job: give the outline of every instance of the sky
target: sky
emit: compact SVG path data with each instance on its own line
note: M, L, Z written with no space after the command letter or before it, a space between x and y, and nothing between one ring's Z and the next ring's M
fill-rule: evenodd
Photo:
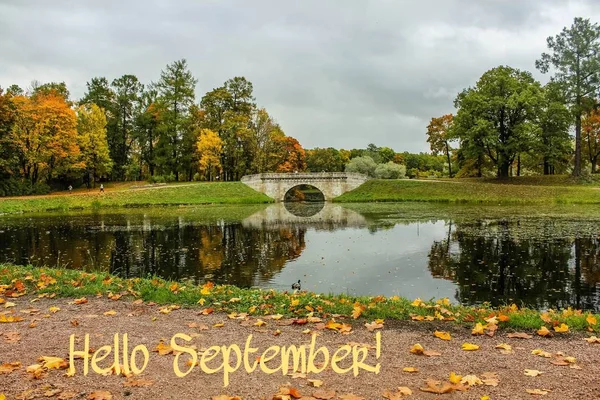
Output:
M549 78L535 70L535 61L546 49L546 38L557 34L576 17L590 18L594 22L600 22L600 0L312 0L293 1L271 0L114 0L92 1L58 0L0 0L0 87L19 84L24 89L33 82L66 81L73 99L81 98L86 89L86 82L98 75L112 80L124 74L134 74L144 83L156 81L167 64L184 57L198 82L196 91L197 98L235 76L243 76L252 82L257 105L266 108L287 134L298 139L304 147L365 148L369 143L409 152L429 151L425 131L431 118L454 112L453 100L462 89L473 85L484 72L501 64L531 71L543 83Z

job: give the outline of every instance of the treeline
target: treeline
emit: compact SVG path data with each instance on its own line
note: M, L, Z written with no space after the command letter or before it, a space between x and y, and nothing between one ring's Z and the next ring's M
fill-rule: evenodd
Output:
M106 77L95 77L87 83L87 91L81 99L73 101L64 82L42 84L35 82L26 90L14 85L0 91L0 195L10 195L48 192L51 186L63 190L69 185L78 186L85 184L92 188L99 179L116 181L133 180L168 181L211 180L232 181L246 174L265 172L291 172L305 169L305 152L296 139L287 136L266 110L256 105L251 82L242 77L236 77L207 93L198 102L195 97L196 81L183 59L166 66L157 81L144 85L133 75L125 75L110 82Z
M432 153L444 155L450 177L455 172L457 176L480 176L493 174L500 178L530 174L544 174L571 173L576 176L597 171L600 160L600 26L587 19L575 18L571 27L565 27L561 33L547 39L548 53L543 53L534 65L543 73L552 73L549 83L542 85L532 77L532 73L505 66L499 66L484 73L474 86L459 93L454 102L457 112L432 119L427 129L428 140Z

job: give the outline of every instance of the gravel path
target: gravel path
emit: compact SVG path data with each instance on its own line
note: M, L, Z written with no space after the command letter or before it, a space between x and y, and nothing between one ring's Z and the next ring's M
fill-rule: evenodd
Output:
M25 297L11 300L16 306L0 309L7 316L21 316L25 321L0 324L0 363L20 362L23 366L12 372L0 374L0 391L9 399L51 398L58 399L106 399L108 391L113 399L209 399L219 395L238 396L243 399L287 399L285 395L275 396L282 386L288 385L282 392L308 399L382 399L386 390L396 391L398 387L408 387L413 393L407 397L388 395L389 399L481 399L484 395L492 399L600 399L600 344L592 344L582 340L589 335L570 334L549 339L536 336L530 339L507 338L507 332L498 332L495 337L471 336L470 329L442 325L453 337L447 342L432 336L436 326L429 323L385 321L384 328L369 332L362 321L336 321L353 324L349 335L327 329L317 323L290 326L291 320L263 318L265 325L258 326L257 319L231 319L222 314L199 315L201 308L173 310L166 314L161 313L159 306L96 298L78 305L67 299L42 299L32 302L33 297ZM160 355L153 351L162 338L167 345L174 334L185 333L193 339L188 344L203 354L209 346L237 344L243 353L248 335L253 334L251 345L259 351L249 357L250 364L269 346L310 345L311 334L303 333L307 328L317 333L316 347L325 346L332 352L349 343L376 344L375 333L381 332L381 356L376 359L376 348L371 348L364 363L370 365L380 364L380 374L361 370L355 378L352 373L338 374L329 367L320 373L285 375L280 371L267 375L258 368L252 373L245 372L243 363L236 372L231 373L229 387L223 387L223 371L208 376L198 365L185 377L177 377L174 372L174 354ZM104 345L111 345L115 333L128 333L129 353L135 345L144 344L150 352L148 365L142 374L130 379L112 374L104 377L92 371L85 377L82 372L83 360L75 360L76 374L71 377L66 376L66 370L48 370L38 380L24 370L44 356L69 357L69 337L76 334L76 349L83 349L85 333L90 335L90 347L97 350ZM437 394L422 391L428 379L449 383L450 372L464 376L475 375L484 383L447 393ZM441 355L433 356L411 354L410 349L416 343ZM479 351L463 351L460 346L466 342L480 345ZM558 359L556 353L576 359L554 365ZM532 354L535 348L552 354L550 358ZM223 361L220 354L207 366L215 368ZM266 366L275 368L281 364L279 355ZM541 371L540 376L525 376L525 369ZM183 353L179 365L185 371L188 354ZM513 347L510 352L495 347L503 342ZM111 364L113 353L98 365L105 367ZM322 386L314 388L309 380L322 381ZM347 359L338 363L342 368L350 365ZM404 372L405 367L417 368L418 372ZM528 394L527 389L540 391L540 395ZM232 352L231 362L235 367L236 356ZM322 357L318 356L314 364L318 367ZM52 307L61 308L53 313L48 310ZM112 309L116 315L103 315ZM22 312L37 308L37 313Z

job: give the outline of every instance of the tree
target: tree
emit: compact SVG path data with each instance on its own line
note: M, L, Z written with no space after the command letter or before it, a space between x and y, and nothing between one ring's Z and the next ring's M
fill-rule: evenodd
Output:
M75 113L69 106L61 95L51 93L49 94L39 94L31 98L23 96L17 96L12 99L15 109L15 117L13 126L7 140L14 149L21 169L21 174L32 186L43 178L48 180L58 173L68 170L79 155L79 147L77 143L77 119Z
M113 164L110 158L109 153L106 128L107 122L106 117L102 109L94 103L80 106L77 111L77 128L82 161L86 170L87 186L91 186L95 187L95 183L98 177L104 176L110 172Z
M544 175L554 174L557 166L566 164L572 152L571 145L571 141L568 130L569 129L571 116L561 97L559 88L551 82L544 87L542 100L537 121L539 135L533 147L535 155L542 157L543 171Z
M367 156L359 157L354 158L347 164L345 168L346 172L352 172L359 173L367 175L371 177L375 176L375 172L377 165L371 157Z
M134 75L124 75L114 80L111 85L114 91L114 102L112 108L114 115L114 121L108 133L108 140L110 145L111 157L114 163L113 174L114 178L122 181L125 177L125 170L129 160L130 152L134 136L133 133L134 125L139 109L140 98L143 91L143 86Z
M317 148L307 151L306 164L307 162L307 169L311 172L342 172L344 169L344 165L339 151L337 149L331 148Z
M102 108L106 114L108 119L112 118L112 115L114 106L115 94L105 77L95 77L86 83L87 91L79 102L80 105L93 103Z
M252 160L250 164L250 168L252 172L261 173L270 170L275 170L281 162L279 155L276 155L277 150L281 150L285 151L285 144L278 140L286 136L279 126L269 115L266 110L263 108L256 111L253 115L250 128L251 134L251 154Z
M584 99L588 96L595 95L600 87L600 25L592 24L589 19L575 18L570 28L563 28L562 32L554 37L547 37L547 45L552 53L543 53L540 59L536 61L536 67L543 73L548 73L553 66L554 72L553 81L561 86L575 119L575 160L573 174L578 177L581 173L581 165L582 149L581 132L582 116L584 112Z
M276 169L276 172L288 173L302 171L306 170L306 155L305 151L297 140L292 137L279 136L274 140L278 143L281 150L279 158L279 162Z
M427 128L427 133L428 137L427 142L430 143L430 150L436 155L442 152L446 155L449 171L449 177L453 178L450 153L451 149L449 143L451 139L450 130L452 126L453 118L453 114L447 114L440 117L432 118Z
M31 85L31 97L40 96L56 95L62 97L67 104L71 105L69 98L70 94L65 82L54 82L46 83L42 84L37 81L33 81Z
M222 141L216 133L208 129L202 129L199 134L196 149L199 161L198 163L200 172L206 180L213 181L222 171L221 161Z
M167 170L174 174L175 180L179 180L181 149L181 144L185 135L191 132L183 130L190 125L186 124L190 117L190 110L194 103L195 96L194 92L197 81L188 69L186 60L182 59L169 64L161 73L160 80L155 84L158 92L158 100L163 111L160 130L161 134L157 144L161 162Z
M161 125L162 112L163 112L161 105L157 100L158 92L153 88L148 88L142 95L140 101L140 111L137 115L136 124L136 128L134 131L135 138L140 148L142 161L146 163L148 167L149 176L155 176L156 160L155 149L157 141L159 137L159 128Z
M531 146L532 135L535 128L534 122L542 97L542 91L539 83L534 80L529 72L522 71L508 67L501 66L485 72L474 88L467 89L457 96L456 104L458 111L454 121L455 134L460 138L472 143L477 143L484 149L485 153L497 167L497 177L502 178L508 177L510 168L517 155Z
M591 164L592 173L597 173L596 169L600 158L600 110L594 110L586 115L582 121L583 144L589 160Z

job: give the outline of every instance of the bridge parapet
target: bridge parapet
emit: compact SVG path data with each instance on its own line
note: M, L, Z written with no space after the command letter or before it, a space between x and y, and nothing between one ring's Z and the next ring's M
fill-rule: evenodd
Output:
M326 201L329 201L336 197L361 185L368 180L368 176L357 173L335 172L308 173L303 172L297 173L266 173L243 176L241 181L256 190L263 193L279 202L283 201L287 192L293 188L300 185L310 185L315 187L323 193Z

